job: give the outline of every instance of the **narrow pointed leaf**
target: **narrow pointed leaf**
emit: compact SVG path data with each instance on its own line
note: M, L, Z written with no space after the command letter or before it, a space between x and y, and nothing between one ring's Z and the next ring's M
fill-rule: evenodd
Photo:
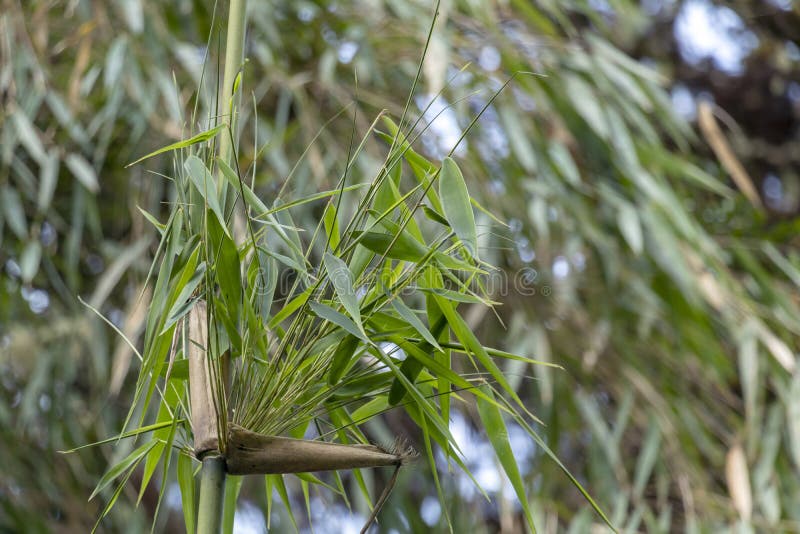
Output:
M207 141L215 137L227 125L221 124L216 127L198 134L190 138L168 145L150 153L125 166L127 168L155 156L166 152L188 147L201 142Z
M426 341L438 351L442 350L437 341L431 333L417 316L415 312L408 307L403 301L398 298L391 301L394 308L402 318L408 322Z
M127 456L108 470L100 480L88 500L90 500L106 487L109 484L119 476L134 465L146 455L159 441L153 440L144 444L133 451Z
M324 258L324 262L329 278L340 301L347 312L353 320L360 331L363 333L363 326L360 313L360 307L353 286L353 275L349 270L347 265L344 261L330 253L325 253Z
M490 442L516 494L525 514L528 524L533 529L534 524L521 474L509 441L507 429L500 410L496 403L488 401L481 397L477 397L477 407L480 418ZM488 396L493 397L491 389L487 387L483 390Z
M413 239L404 239L400 237L396 240L393 235L369 231L367 232L354 232L354 236L358 241L362 245L369 250L378 254L384 255L389 258L397 259L406 261L419 262L428 252L425 246Z
M314 313L319 317L325 320L335 324L355 336L366 342L369 342L364 332L349 318L327 305L317 302L310 302L309 306Z
M460 169L452 158L445 158L442 164L442 168L439 180L439 192L445 216L459 239L472 257L477 257L477 233L474 216L467 187Z
M196 156L192 155L187 158L184 164L184 167L192 183L216 217L226 234L230 237L230 233L227 227L225 216L223 212L217 192L217 187L212 175L204 163Z
M192 458L186 454L180 454L178 458L177 469L177 478L181 496L181 500L186 530L187 533L195 532L196 516L194 471Z

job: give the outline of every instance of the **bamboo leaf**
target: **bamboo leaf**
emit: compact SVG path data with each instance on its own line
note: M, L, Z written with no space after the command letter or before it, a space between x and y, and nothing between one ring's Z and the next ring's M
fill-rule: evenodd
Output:
M450 224L446 218L442 215L436 211L426 205L422 205L423 212L429 219L433 221L448 227L449 229Z
M280 312L275 315L268 323L268 328L274 328L296 311L306 304L312 292L313 288L309 287L302 293L294 298L282 308Z
M524 406L521 400L508 382L506 378L487 352L477 339L475 335L463 319L457 312L449 301L442 297L434 294L435 300L451 327L456 336L461 342L480 362L490 373L497 382L503 389L505 393L509 394L520 406Z
M137 448L107 471L100 480L89 498L90 501L93 498L109 484L124 472L136 464L154 447L159 443L157 440L152 440Z
M477 404L478 412L486 433L500 463L513 487L525 514L529 527L535 532L534 523L524 485L514 454L509 442L507 429L500 410L495 402L488 401L481 397L477 397ZM491 388L485 386L484 391L488 397L492 398L493 394Z
M11 115L18 137L21 143L36 162L42 162L46 156L45 150L39 134L28 116L20 109L16 109Z
M39 269L42 251L41 243L37 238L27 243L20 257L20 269L22 281L27 284L31 282Z
M195 300L191 298L195 290L203 280L206 268L205 261L196 267L197 268L192 276L182 288L173 305L167 314L167 319L160 333L163 334L168 330L191 309Z
M217 187L211 173L203 162L196 156L190 155L184 163L184 167L194 187L203 198L218 220L226 235L230 236L226 221L217 192Z
M222 529L222 534L233 534L234 530L234 525L236 505L244 478L240 476L227 475L225 478L225 484L223 508Z
M84 158L78 154L69 153L64 160L67 167L83 186L92 193L99 192L99 185L97 175L91 164Z
M189 147L190 146L212 139L227 126L225 124L221 124L211 129L203 132L202 132L190 138L168 145L150 153L126 165L125 168L130 167L154 156L167 152Z
M644 243L643 234L641 224L635 208L626 202L618 205L617 219L617 223L621 233L635 254L639 254L643 251Z
M324 262L329 278L340 301L347 312L355 323L358 329L365 336L360 313L360 307L353 286L353 276L345 262L336 256L330 253L325 253L324 258Z
M349 335L339 342L332 358L328 373L328 383L331 385L337 384L345 372L359 344L359 338L353 335Z
M327 305L313 301L308 303L311 309L317 316L342 328L346 331L364 341L369 342L364 332L349 318Z
M40 180L37 198L37 208L40 213L44 213L50 207L57 184L58 180L59 163L58 152L55 150L51 150L41 164L40 173Z
M187 534L195 533L196 517L196 502L193 459L188 455L181 453L178 458L177 469L177 479L181 494L182 507Z
M241 267L238 248L235 243L225 232L216 220L209 220L207 226L209 240L213 257L216 278L230 314L236 317L238 309L241 304L243 292L243 284L241 276Z
M87 448L93 447L118 441L127 438L136 436L170 426L174 423L171 419L170 421L143 426L110 438L84 445L71 449L57 452L64 454L69 454ZM178 419L175 424L180 424L186 421L183 419Z
M20 197L17 190L7 185L3 185L0 191L0 199L2 202L2 212L6 221L14 234L21 239L26 239L28 232L27 221Z
M397 298L392 300L392 304L394 308L402 318L406 321L434 348L438 351L442 350L437 341L431 333L417 316L415 312L410 309L401 299Z
M469 194L461 171L453 159L448 157L444 159L439 180L439 192L445 216L459 239L465 247L470 256L477 257L477 232Z
M425 246L412 238L403 239L402 236L396 239L391 235L382 233L366 231L368 232L352 232L357 242L372 252L383 255L390 258L414 262L419 262L428 252Z

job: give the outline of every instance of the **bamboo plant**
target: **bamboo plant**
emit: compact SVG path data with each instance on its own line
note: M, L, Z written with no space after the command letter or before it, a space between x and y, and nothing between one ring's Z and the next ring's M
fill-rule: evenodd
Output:
M269 495L275 489L291 511L284 475L296 475L303 489L314 483L346 495L338 470L349 470L365 489L359 468L403 465L416 453L403 447L383 448L370 443L362 425L390 409L403 410L421 430L426 458L441 499L445 499L433 455L437 447L449 461L469 473L449 426L451 403L474 402L495 452L519 499L529 528L534 528L525 487L507 437L505 418L513 419L549 455L559 462L532 427L536 419L522 403L495 360L510 359L537 365L553 365L483 346L459 312L459 303L494 305L482 282L492 267L481 260L473 209L483 209L469 194L463 174L451 154L439 162L430 161L413 148L420 129L408 116L408 102L398 123L381 112L367 134L352 149L336 188L303 198L287 196L291 174L276 197L265 201L254 192L255 166L240 168L236 121L242 76L246 0L231 0L223 81L218 113L200 133L141 158L169 152L175 156L175 199L165 223L142 211L162 236L152 269L153 296L146 323L140 370L128 419L119 438L148 438L102 477L94 494L121 478L103 514L108 512L135 469L142 467L142 493L160 468L162 498L173 467L181 490L187 532L219 533L223 518L223 502L235 502L235 494L223 497L227 485L237 492L236 476L264 475ZM353 163L368 142L385 142L385 159L368 180L353 177ZM317 202L323 213L315 228L296 228L292 209ZM201 462L199 503L195 507L195 464ZM332 486L309 473L334 470ZM576 480L567 474L605 521L609 522Z

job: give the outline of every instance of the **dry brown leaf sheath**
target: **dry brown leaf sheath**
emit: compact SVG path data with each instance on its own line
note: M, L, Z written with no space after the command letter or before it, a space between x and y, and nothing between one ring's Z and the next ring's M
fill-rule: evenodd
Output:
M228 433L228 446L226 456L227 472L234 475L259 474L280 474L403 465L410 457L408 452L392 452L373 445L349 445L318 441L303 440L258 434L231 424Z

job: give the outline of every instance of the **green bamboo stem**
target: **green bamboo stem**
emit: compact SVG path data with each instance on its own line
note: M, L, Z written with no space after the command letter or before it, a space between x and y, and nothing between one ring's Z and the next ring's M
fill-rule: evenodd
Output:
M220 534L222 522L226 471L225 470L225 459L217 454L203 458L201 472L200 494L198 505L197 534Z
M220 117L227 117L234 137L236 134L236 111L239 105L239 96L233 94L234 84L243 62L243 52L245 31L246 9L247 0L231 0L230 4L228 21L222 92L222 97L219 102L219 111ZM220 142L219 158L227 164L231 163L232 150L233 146L231 136L222 134Z
M243 53L246 13L246 0L231 0L229 7L222 93L219 104L220 117L226 117L232 132L236 132L235 118L239 100L233 93L233 88L243 60ZM202 458L200 489L197 518L197 534L219 534L222 526L226 470L225 458L218 453L212 452ZM234 141L230 135L222 135L219 147L219 158L229 164L231 163ZM224 179L219 179L218 186L224 200Z

